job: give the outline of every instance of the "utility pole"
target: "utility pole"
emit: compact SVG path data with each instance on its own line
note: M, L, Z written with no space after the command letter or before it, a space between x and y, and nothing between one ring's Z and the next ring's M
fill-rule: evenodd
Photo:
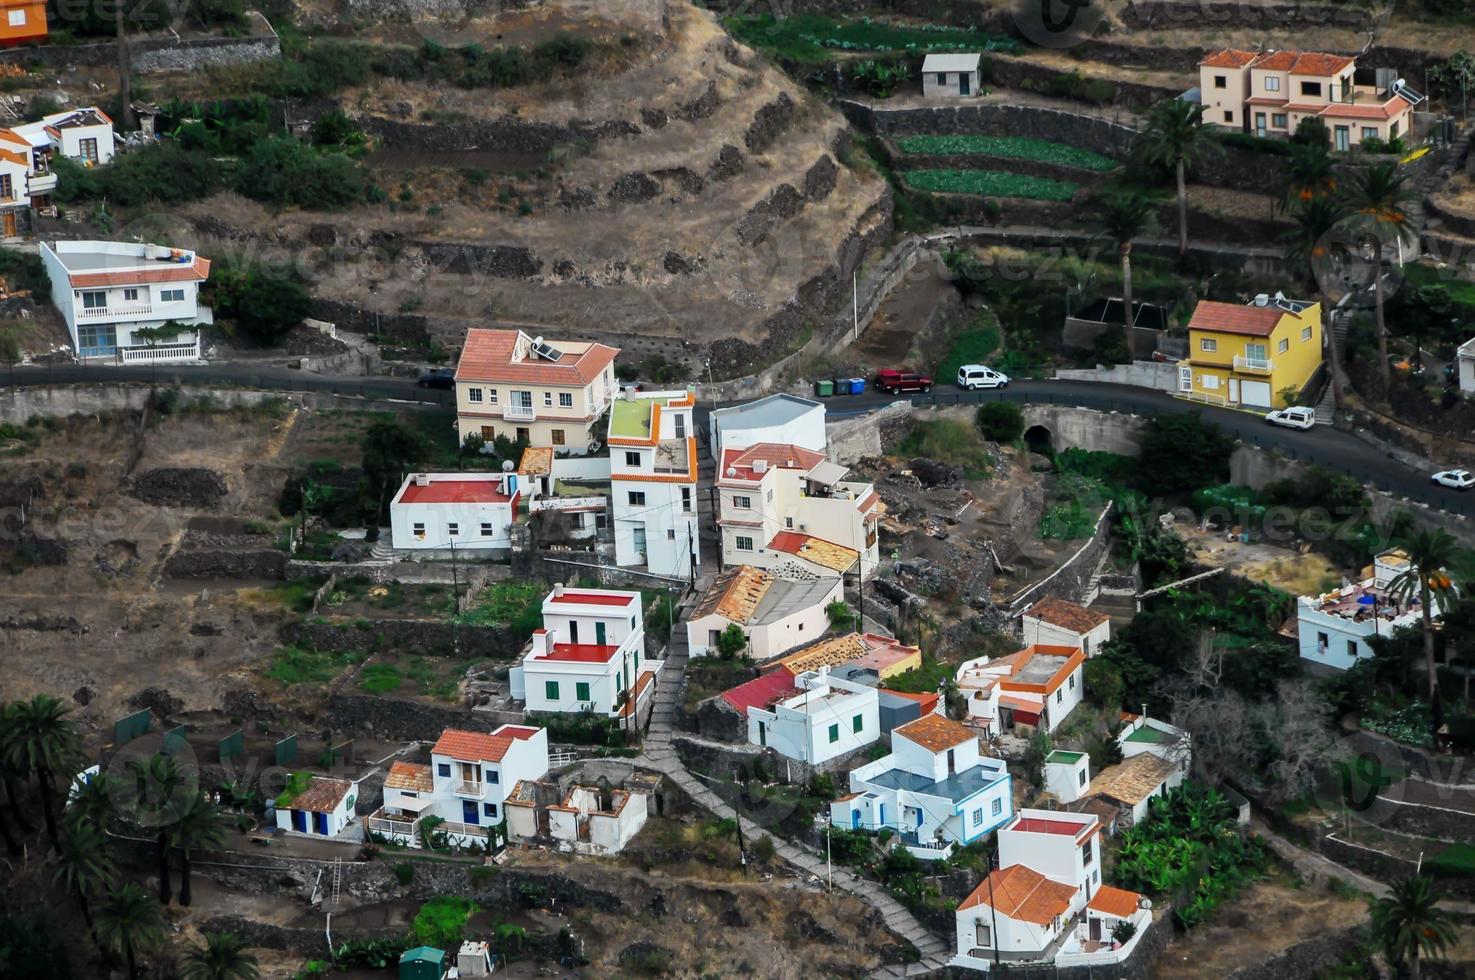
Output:
M694 522L688 521L689 575L689 586L694 591L697 572L698 553L694 529Z
M831 854L831 833L833 825L831 823L826 825L826 860L828 883L828 889L831 894L833 893L833 872Z
M853 272L853 329L852 342L858 341L858 270Z

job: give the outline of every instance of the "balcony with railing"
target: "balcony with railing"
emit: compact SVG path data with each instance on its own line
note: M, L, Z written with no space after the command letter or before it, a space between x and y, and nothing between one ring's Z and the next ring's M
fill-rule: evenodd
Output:
M902 833L901 838L902 845L915 857L922 860L946 860L952 855L954 847L952 840L921 839L914 833Z
M370 833L384 836L396 843L419 847L419 828L424 817L393 813L381 808L365 819L366 830Z
M55 190L57 186L57 175L53 173L39 173L31 175L28 179L28 186L30 194L42 194L49 193Z
M455 793L457 796L470 797L480 799L484 792L484 784L479 781L463 781L456 783Z
M1236 371L1250 373L1269 374L1274 371L1274 362L1270 359L1236 355L1233 359L1233 366Z
M510 402L503 407L503 416L505 420L520 421L534 421L537 417L535 407L531 404L521 404Z
M90 320L144 317L152 315L152 307L148 304L123 304L125 305L94 307L82 307L77 309L76 316L78 320Z

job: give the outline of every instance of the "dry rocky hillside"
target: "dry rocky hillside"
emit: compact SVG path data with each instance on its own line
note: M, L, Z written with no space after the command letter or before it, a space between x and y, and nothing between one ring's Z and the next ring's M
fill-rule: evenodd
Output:
M413 312L445 346L456 347L465 326L493 318L535 324L585 336L667 338L672 358L700 366L709 343L717 376L773 359L798 346L840 296L860 255L889 232L890 198L885 182L868 170L853 171L839 161L848 137L842 118L726 34L711 13L686 4L669 4L667 21L607 20L588 4L551 2L529 10L507 12L462 36L496 36L503 43L537 39L553 29L595 40L614 40L625 56L604 57L582 78L490 93L396 80L345 93L340 102L405 170L380 175L392 195L399 177L417 207L392 210L369 204L344 214L271 213L246 199L223 195L182 209L206 248L314 246L315 294L347 321L360 309L391 316ZM505 201L514 186L518 207L488 207L482 174L468 181L464 173L475 161L491 165Z

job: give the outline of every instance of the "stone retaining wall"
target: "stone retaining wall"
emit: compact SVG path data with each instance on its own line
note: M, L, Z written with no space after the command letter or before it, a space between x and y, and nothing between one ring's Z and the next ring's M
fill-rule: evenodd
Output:
M1424 205L1427 213L1440 221L1444 229L1461 236L1475 238L1475 214L1459 210L1442 202L1433 196L1425 197Z
M582 126L568 126L503 119L470 121L449 124L435 123L415 123L366 114L356 117L356 123L385 146L433 152L468 150L533 154L545 154L558 145L605 138L637 135L641 130L631 122L620 120Z
M459 728L480 731L490 730L504 723L521 723L522 712L474 711L465 707L377 696L339 693L330 696L327 712L327 721L333 731L345 733L368 733L388 739L434 742L446 728Z
M882 109L847 100L840 100L837 106L852 124L863 131L884 136L915 134L979 134L1025 136L1087 148L1114 159L1127 159L1136 134L1134 128L1097 116L1039 106L998 104L947 106L901 109Z
M888 145L892 168L902 172L925 169L971 169L1003 171L1058 181L1068 181L1090 188L1097 188L1112 176L1111 172L1095 171L1043 161L974 153L966 154L915 154L903 152Z
M1362 926L1356 926L1322 934L1303 941L1260 963L1240 968L1227 975L1226 980L1282 980L1289 977L1315 977L1340 965L1345 955L1359 944Z
M252 34L246 36L186 38L161 37L129 39L132 70L138 73L162 71L201 71L207 67L253 63L279 57L281 50L279 39L266 18L257 12L250 11ZM30 66L37 65L56 70L71 70L83 67L117 67L117 45L109 43L27 46L0 50L0 63Z
M522 645L518 637L507 628L455 625L444 621L390 620L313 622L302 621L285 624L278 633L283 643L333 653L361 652L387 648L413 650L422 654L451 657L511 660L520 653Z
M1243 0L1207 0L1203 2L1182 2L1178 0L1130 0L1119 13L1124 26L1133 31L1166 30L1186 27L1196 31L1212 28L1246 28L1260 30L1280 30L1301 27L1319 27L1363 30L1372 25L1374 11L1355 5L1336 4L1259 2L1248 3Z

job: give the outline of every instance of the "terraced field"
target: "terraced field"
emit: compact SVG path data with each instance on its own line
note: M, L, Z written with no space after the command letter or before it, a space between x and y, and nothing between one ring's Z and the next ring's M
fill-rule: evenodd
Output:
M1087 149L1029 137L995 136L976 134L957 135L913 135L897 139L897 147L907 154L948 155L978 154L998 157L1038 161L1098 172L1107 172L1116 168L1119 164L1110 158Z
M947 170L941 169L925 169L907 172L903 178L913 189L931 192L973 194L990 197L1027 199L1047 201L1069 201L1079 192L1080 186L1070 181L1060 181L1020 174L974 169Z

